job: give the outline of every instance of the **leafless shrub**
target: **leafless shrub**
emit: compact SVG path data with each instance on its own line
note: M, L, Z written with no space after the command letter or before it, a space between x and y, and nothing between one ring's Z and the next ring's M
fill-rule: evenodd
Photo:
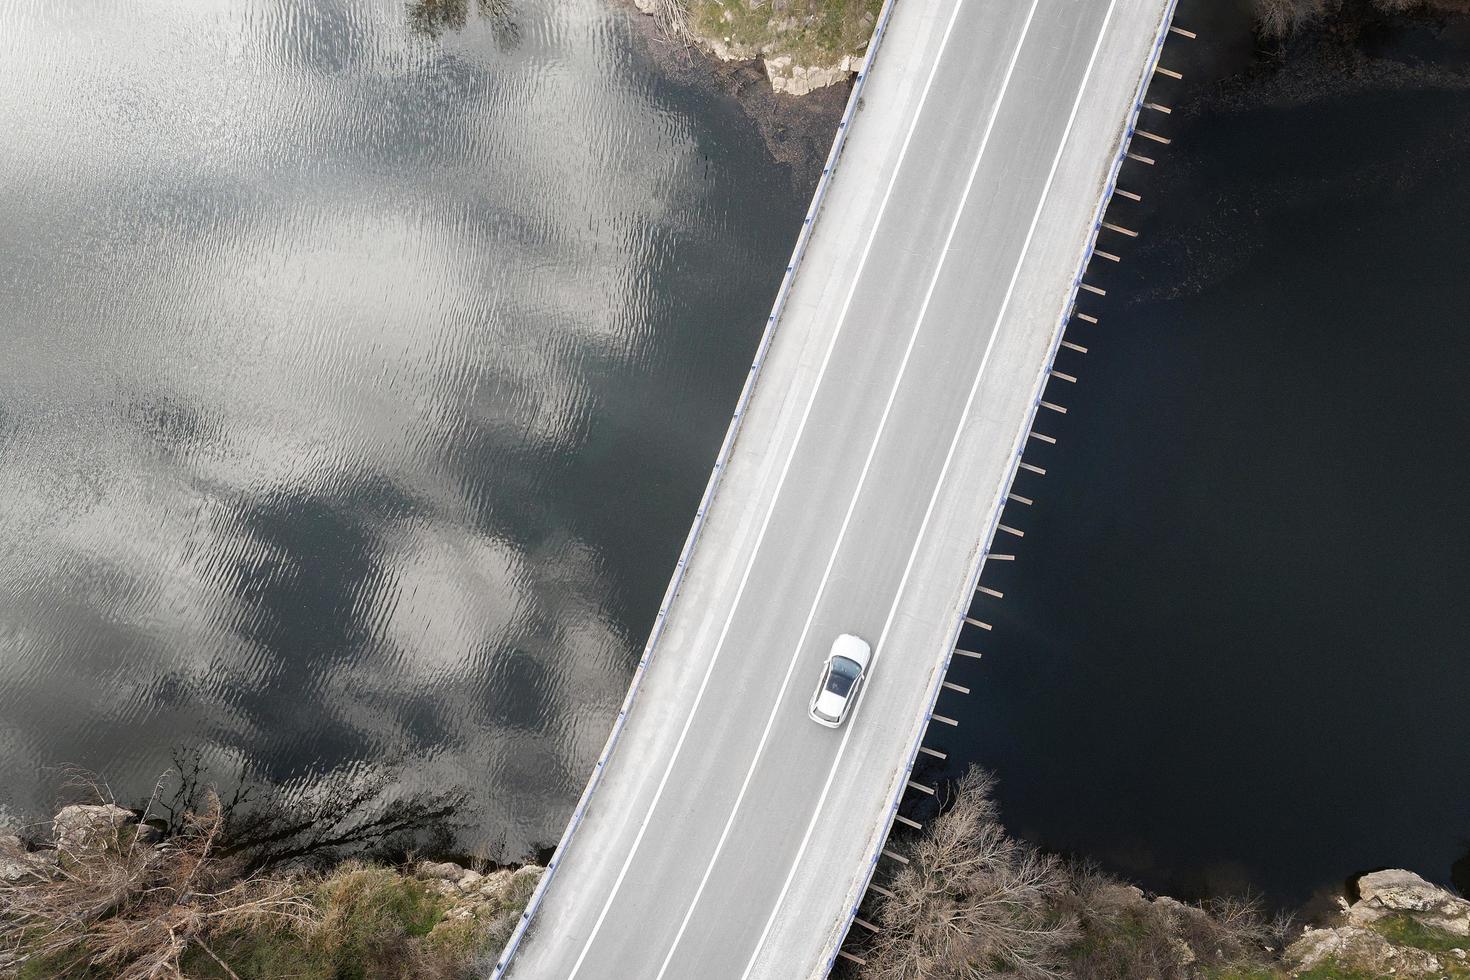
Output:
M1399 13L1421 11L1443 13L1470 13L1470 0L1373 0L1373 6L1386 13Z
M1337 8L1342 0L1255 0L1255 12L1258 28L1262 35L1272 38L1285 38L1301 28L1320 19Z
M242 871L239 860L223 856L219 846L224 821L219 796L207 792L202 808L179 814L179 831L160 848L138 842L136 823L111 828L82 844L62 845L54 873L0 884L0 945L36 959L87 965L119 980L167 980L182 977L180 959L193 948L213 958L211 939L232 931L266 926L280 930L305 928L314 918L314 907L288 883ZM157 797L143 813L148 819ZM95 801L110 802L99 792Z
M1254 0L1257 28L1264 37L1276 39L1286 38L1305 27L1310 26L1344 10L1344 0ZM1383 14L1470 14L1470 0L1359 0L1346 6L1347 11L1361 14L1371 9Z
M1040 980L1063 976L1063 950L1078 937L1074 920L1053 912L1068 883L1059 861L1009 837L999 823L991 794L993 779L985 770L971 769L957 785L949 809L934 821L928 833L906 849L909 862L890 885L894 897L885 899L877 914L880 931L862 974L866 980L985 980L996 976Z
M657 25L664 36L673 40L687 43L690 39L688 0L656 0L654 15Z
M1224 897L1193 906L1167 898L1146 899L1141 892L1089 867L1074 871L1069 909L1076 915L1083 938L1071 951L1071 976L1076 980L1132 980L1139 977L1175 980L1234 969L1241 972L1268 965L1284 942L1290 922L1289 917L1265 918L1256 899Z
M1279 951L1286 945L1294 925L1293 917L1284 911L1268 916L1259 897L1247 895L1209 899L1199 905L1212 927L1203 937L1205 942L1196 948L1200 959L1224 965L1256 960Z

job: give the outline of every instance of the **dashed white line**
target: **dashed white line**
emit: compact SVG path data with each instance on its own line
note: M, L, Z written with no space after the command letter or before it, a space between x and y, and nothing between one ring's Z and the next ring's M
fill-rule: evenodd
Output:
M873 649L875 661L888 635L953 458L1001 324L1008 309L1023 264L1028 253L1042 211L1048 198L1064 150L1069 138L1117 1L1111 0L1091 55L1024 243L1011 277L1003 303L997 315L985 353L976 375L933 492L881 634ZM741 976L741 980L748 980L792 883L809 844L852 734L857 726L849 724L795 856L765 924ZM860 694L854 713L867 693L866 686Z
M651 801L605 902L566 980L574 980L582 967L629 871L679 757L723 647L724 641L742 597L789 472L829 363L890 199L938 71L955 23L964 0L957 0L902 145L842 308L793 440L791 449L783 464L775 489L715 648L710 657L697 693Z
M817 589L753 756L713 852L655 979L662 980L685 932L726 843L788 691L792 677L837 559L902 383L931 301L972 189L1039 2L1032 0L1015 47L1004 74L1001 87L983 132L979 147L923 299L910 336Z

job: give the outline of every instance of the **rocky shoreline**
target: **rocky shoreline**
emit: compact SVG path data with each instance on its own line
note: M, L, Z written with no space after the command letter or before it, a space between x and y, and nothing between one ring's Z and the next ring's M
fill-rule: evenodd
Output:
M1361 875L1356 881L1357 900L1344 905L1328 924L1321 927L1308 926L1283 952L1283 964L1295 975L1317 970L1402 978L1470 978L1470 902L1406 870L1392 869Z
M1409 871L1392 868L1359 876L1337 910L1306 926L1289 927L1251 977L1361 980L1386 976L1406 980L1470 980L1470 901ZM44 837L27 841L17 834L0 835L0 980L37 977L132 976L122 969L115 973L78 972L77 960L68 960L66 972L53 972L55 957L30 970L26 934L37 925L26 899L83 878L97 891L116 890L95 917L94 927L126 906L126 889L108 871L116 861L128 882L147 882L147 891L160 891L151 870L181 863L193 883L203 851L132 810L105 803L70 805L57 810ZM416 942L424 948L416 956L442 955L466 972L434 975L467 976L498 954L545 869L537 865L476 869L457 862L420 860L390 868L348 860L325 874L305 868L285 872L268 883L276 899L324 907L291 928L302 943L315 947L322 942L321 923L352 913L322 902L324 894L340 905L342 892L362 893L367 886L413 901L417 925L406 934L383 937L386 942ZM1167 961L1153 963L1160 980L1218 980L1223 976L1199 940L1229 933L1219 911L1161 896L1151 897L1129 884L1103 884L1086 904L1106 909L1109 920L1168 923ZM237 928L207 937L236 962L239 980L271 976L247 968ZM187 904L187 894L149 913L165 920ZM231 888L261 885L254 876L240 874ZM179 976L212 977L216 974L189 971ZM366 976L402 976L395 972L367 972ZM117 859L138 852L144 857L130 862ZM133 931L157 926L144 920ZM394 930L372 919L374 929ZM203 934L193 940L208 950ZM195 908L190 914L219 914Z
M834 76L831 83L798 96L774 88L760 57L744 60L720 60L711 45L692 37L682 41L671 37L648 8L661 0L636 0L629 7L637 36L659 73L676 83L712 92L732 100L756 128L771 158L789 168L796 196L805 199L813 193L849 95L851 75Z
M870 0L632 0L638 10L665 23L678 23L678 33L721 62L760 62L772 90L780 94L800 96L825 87L846 83L862 64L882 4Z

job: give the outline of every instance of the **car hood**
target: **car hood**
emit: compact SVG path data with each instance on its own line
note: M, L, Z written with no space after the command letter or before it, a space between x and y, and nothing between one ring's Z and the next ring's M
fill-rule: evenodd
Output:
M834 641L828 657L843 656L864 668L868 665L871 654L871 649L868 643L859 637L851 634L842 634Z

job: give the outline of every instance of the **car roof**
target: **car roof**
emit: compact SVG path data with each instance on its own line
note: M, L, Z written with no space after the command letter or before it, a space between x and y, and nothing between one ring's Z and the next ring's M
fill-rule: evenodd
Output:
M837 656L846 657L863 667L867 667L871 654L871 649L868 643L856 635L850 634L841 634L834 640L828 657Z

